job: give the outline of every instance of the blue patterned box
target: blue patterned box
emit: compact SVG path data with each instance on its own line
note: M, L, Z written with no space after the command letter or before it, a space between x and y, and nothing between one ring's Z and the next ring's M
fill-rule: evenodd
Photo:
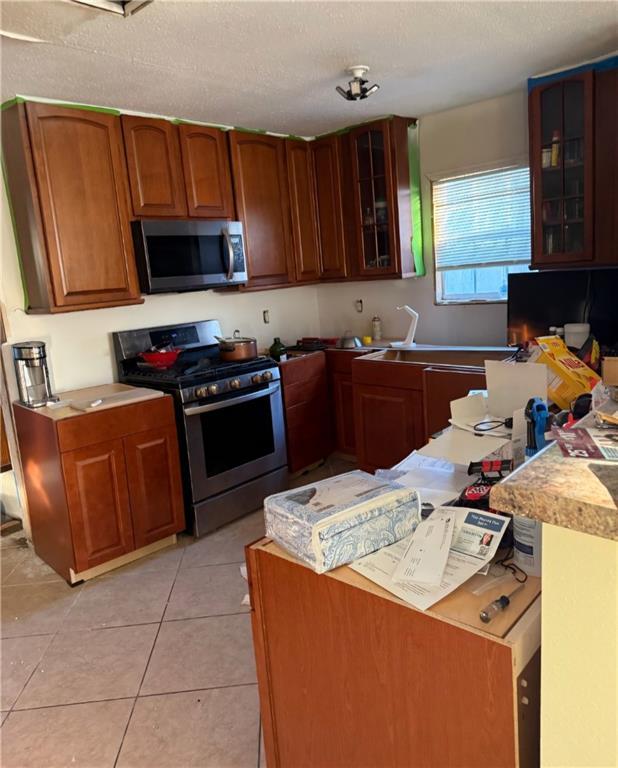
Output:
M420 520L420 503L416 491L360 471L354 471L305 486L269 496L264 501L266 534L317 572L322 573L352 561L399 540L412 533Z

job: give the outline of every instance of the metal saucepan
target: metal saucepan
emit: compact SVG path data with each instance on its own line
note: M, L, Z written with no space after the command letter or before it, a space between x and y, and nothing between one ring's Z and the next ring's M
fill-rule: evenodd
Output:
M233 337L225 337L227 338L216 337L219 343L220 358L225 362L235 362L254 359L258 356L257 339L250 337L242 337L239 330L235 330Z

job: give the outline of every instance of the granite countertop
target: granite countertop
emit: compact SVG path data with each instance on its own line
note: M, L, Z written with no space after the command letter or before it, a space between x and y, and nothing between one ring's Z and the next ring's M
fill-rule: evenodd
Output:
M564 457L557 444L551 444L526 462L491 490L490 501L491 507L497 510L531 518L584 533L618 541L618 462L598 461ZM592 417L588 416L580 425L584 426Z

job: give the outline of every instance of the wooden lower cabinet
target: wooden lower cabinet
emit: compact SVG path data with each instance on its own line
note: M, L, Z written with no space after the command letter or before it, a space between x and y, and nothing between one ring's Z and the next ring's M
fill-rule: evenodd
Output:
M353 388L354 398L356 445L358 461L361 468L372 472L379 468L389 468L400 461L412 451L425 443L422 428L422 393L407 389L359 384L354 384Z
M288 465L290 472L297 472L327 457L333 449L332 413L327 378L325 353L321 351L290 359L280 364L286 426L286 434Z
M353 350L329 349L325 351L331 402L333 411L335 447L337 451L350 456L356 456L355 420L352 375L352 360L366 353Z
M468 395L469 390L486 389L486 380L484 371L480 369L449 369L430 367L423 370L423 388L424 396L423 400L424 416L424 444L428 441L432 435L448 427L451 414L450 407L451 401Z
M82 571L125 554L135 548L129 500L129 492L122 440L113 440L62 454L62 463L70 522L74 545L76 571Z
M254 645L266 758L269 768L535 768L539 763L539 712L540 580L529 579L519 602L488 626L481 624L478 614L488 596L474 596L462 588L424 613L415 609L345 566L319 576L265 538L246 548Z
M179 459L176 429L173 425L131 435L123 439L127 473L131 486L133 529L136 549L175 533L184 528L184 514L181 481L177 470Z
M68 581L77 581L82 573L177 533L185 527L181 480L173 402L169 395L142 402L91 413L70 412L62 414L47 408L35 410L14 404L15 423L23 469L34 548L38 555Z

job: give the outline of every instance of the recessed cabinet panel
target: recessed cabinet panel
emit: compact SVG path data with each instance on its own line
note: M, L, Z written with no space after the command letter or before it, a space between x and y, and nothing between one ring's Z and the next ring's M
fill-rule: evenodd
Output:
M314 181L311 159L311 150L309 142L288 140L286 144L287 165L290 195L291 213L296 275L298 281L313 281L319 279L321 272L316 212Z
M112 115L39 103L29 103L26 107L38 193L54 302L57 307L124 302L139 298L130 228L120 126L118 118Z
M178 126L189 215L204 218L234 218L234 204L226 133L221 130L205 126L182 124Z
M345 254L344 229L341 182L340 136L332 136L322 139L318 139L311 144L315 182L315 189L321 257L321 278L344 278L347 273Z
M135 549L122 441L115 440L98 444L63 454L62 460L75 557L75 570L79 572L103 563Z
M124 438L124 443L127 471L130 484L130 500L136 549L180 531L185 527L181 484L178 468L179 461L175 426L171 426L139 433Z
M133 210L136 216L187 216L187 208L177 127L168 121L155 119L123 115L122 120Z
M267 135L230 131L230 142L237 212L244 225L245 240L250 286L285 284L294 281L288 186L285 152L285 140Z

